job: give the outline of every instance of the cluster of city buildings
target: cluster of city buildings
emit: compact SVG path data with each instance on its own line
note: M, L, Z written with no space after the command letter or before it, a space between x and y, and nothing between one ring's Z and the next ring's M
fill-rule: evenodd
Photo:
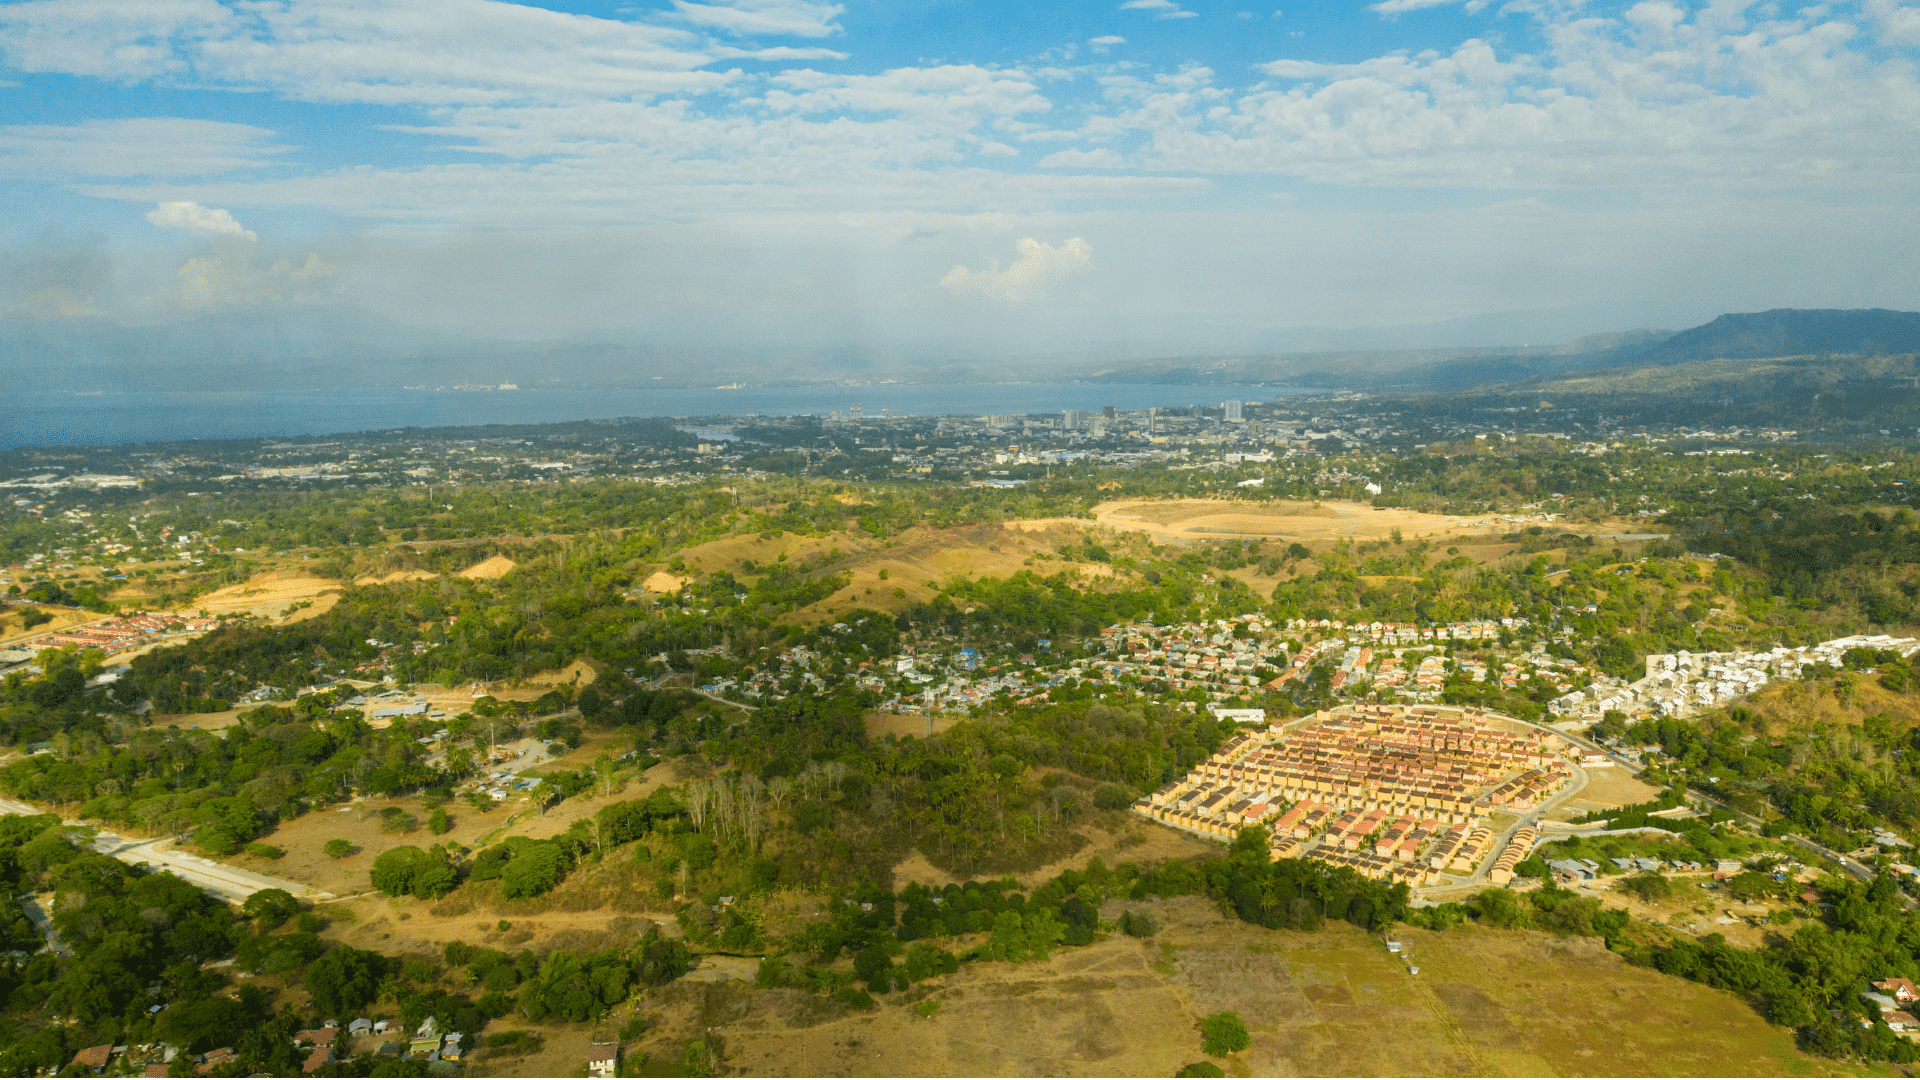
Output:
M1352 867L1368 877L1421 884L1440 874L1470 874L1493 848L1496 839L1487 819L1496 811L1524 814L1541 806L1572 779L1571 744L1560 737L1518 726L1480 710L1424 706L1359 705L1316 713L1302 720L1235 737L1186 776L1135 803L1136 813L1200 835L1229 839L1248 824L1267 824L1274 857L1305 858ZM1488 873L1502 884L1538 839L1531 829L1522 829L1501 846Z

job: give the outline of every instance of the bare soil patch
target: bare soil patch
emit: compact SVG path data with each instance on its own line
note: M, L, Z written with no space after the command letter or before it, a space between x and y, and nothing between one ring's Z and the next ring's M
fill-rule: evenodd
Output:
M394 571L383 576L363 576L356 579L354 583L358 585L375 584L389 584L408 581L436 579L439 575L425 570L414 569Z
M659 594L665 594L676 593L687 584L687 579L663 570L652 574L643 582L642 586L645 590Z
M494 555L459 572L460 576L480 580L496 579L504 576L515 568L517 564L512 560L500 555Z
M187 607L213 614L243 613L273 619L302 613L289 610L293 604L311 600L318 609L321 597L331 595L330 607L344 586L339 581L318 577L296 570L279 570L260 574L243 583L218 589L191 602Z

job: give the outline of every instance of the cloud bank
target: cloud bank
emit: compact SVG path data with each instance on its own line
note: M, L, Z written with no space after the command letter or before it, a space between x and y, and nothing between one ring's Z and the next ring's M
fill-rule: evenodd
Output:
M161 203L146 215L147 220L157 226L198 232L216 236L229 236L251 241L258 240L254 231L244 229L228 210L206 207L191 201L173 201Z
M1008 303L1022 303L1042 296L1054 281L1090 269L1092 249L1083 238L1069 239L1057 248L1032 238L1022 238L1015 243L1018 258L1003 270L995 258L987 270L973 271L956 264L937 284L955 295L978 297Z

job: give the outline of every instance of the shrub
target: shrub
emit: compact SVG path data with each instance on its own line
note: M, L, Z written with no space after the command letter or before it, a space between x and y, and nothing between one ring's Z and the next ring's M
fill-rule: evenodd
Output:
M275 846L259 842L253 842L246 845L245 851L248 855L260 858L275 860L282 858L284 854L283 850Z
M1129 936L1139 938L1153 937L1158 931L1157 921L1150 913L1128 910L1122 914L1119 924L1122 931Z
M840 1001L849 1008L856 1011L872 1011L875 1007L875 1002L871 995L865 990L855 987L848 987L839 992L838 996Z
M386 851L377 858L370 872L372 886L390 896L412 895L425 899L432 899L443 895L455 886L457 875L445 851L437 848L425 850L410 846L401 846Z
M1673 887L1670 880L1656 871L1646 871L1624 879L1618 883L1621 889L1647 902L1654 902L1668 899L1672 895Z
M298 900L285 890L271 888L258 891L249 896L242 906L243 913L254 919L266 929L277 927L298 912L300 907Z
M380 812L380 828L383 833L394 834L402 834L414 831L419 825L417 818L397 807L387 807Z
M1203 1038L1202 1051L1212 1056L1224 1056L1242 1051L1250 1047L1251 1039L1243 1021L1235 1011L1212 1013L1201 1021L1200 1027Z
M444 835L452 829L452 822L444 807L435 809L429 817L428 826L429 831L435 835Z
M1182 1078L1220 1078L1225 1076L1224 1071L1218 1066L1204 1060L1191 1063L1183 1067L1175 1076Z
M326 842L323 846L323 853L332 858L338 859L346 857L354 852L352 843L344 839L333 839Z
M1126 810L1132 803L1132 796L1124 787L1113 783L1103 783L1096 788L1093 798L1096 807L1106 810Z

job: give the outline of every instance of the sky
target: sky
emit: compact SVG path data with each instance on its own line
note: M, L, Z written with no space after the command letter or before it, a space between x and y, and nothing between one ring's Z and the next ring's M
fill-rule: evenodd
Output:
M284 320L350 332L392 324L473 341L691 343L764 350L875 348L970 356L1276 350L1340 343L1517 344L1641 326L1682 328L1724 312L1786 307L1919 307L1920 3L1880 0L1801 6L1716 0L1393 0L1265 6L1198 0L1019 3L713 0L520 4L481 0L11 0L0 12L0 332Z

